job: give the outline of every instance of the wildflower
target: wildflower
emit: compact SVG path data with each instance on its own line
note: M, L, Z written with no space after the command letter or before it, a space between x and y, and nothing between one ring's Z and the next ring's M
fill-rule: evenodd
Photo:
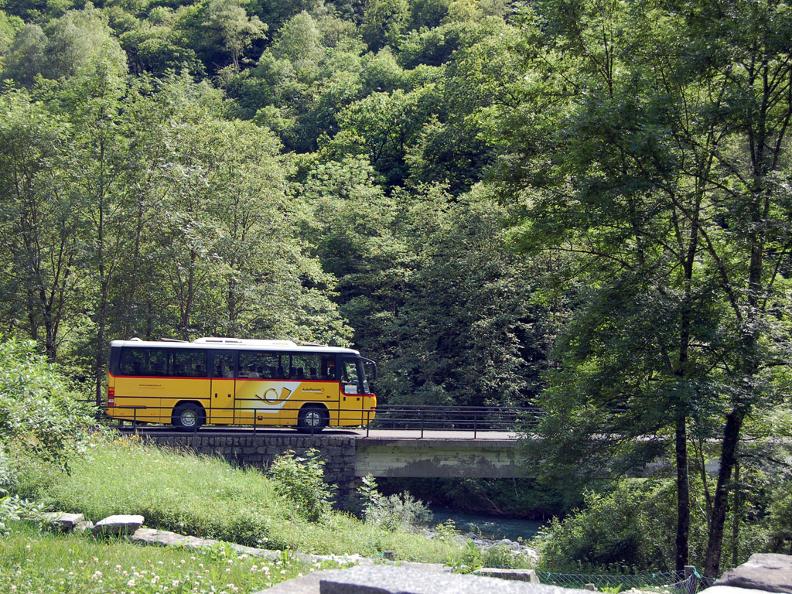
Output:
M96 580L98 580L102 578L103 576L102 572L98 570L96 571L95 571L91 577L91 579Z

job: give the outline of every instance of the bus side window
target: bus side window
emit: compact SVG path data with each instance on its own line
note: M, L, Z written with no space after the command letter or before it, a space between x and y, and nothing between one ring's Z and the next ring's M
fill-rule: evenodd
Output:
M319 354L311 353L300 353L291 355L291 362L290 377L293 379L303 379L314 380L319 379L319 370L321 363L321 359Z
M120 375L130 376L141 375L146 366L146 350L130 348L123 348L121 352L119 367Z
M336 378L336 360L335 355L322 355L321 360L320 379L334 380L338 378Z
M202 350L195 350L177 349L172 352L172 362L170 375L181 377L206 377L206 353Z
M234 378L234 352L216 351L214 353L214 364L213 377L218 378Z
M147 349L148 359L146 368L143 374L145 375L158 376L168 376L168 366L169 352L165 349Z

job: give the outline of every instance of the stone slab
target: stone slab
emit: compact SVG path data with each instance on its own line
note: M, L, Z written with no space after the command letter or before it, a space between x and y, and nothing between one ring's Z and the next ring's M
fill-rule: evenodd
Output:
M729 586L754 590L761 590L769 592L786 593L792 594L792 556L780 554L758 553L752 555L746 563L726 572L716 581L715 586Z
M84 521L84 515L80 514L60 512L49 512L44 514L45 519L52 525L64 531L72 531L79 523Z
M484 592L495 592L501 594L590 594L584 590L567 589L555 586L536 584L479 576L426 571L412 567L396 567L374 565L353 567L349 569L329 571L320 577L320 594L480 594Z
M535 571L530 569L487 568L483 568L473 571L474 575L510 580L521 581L536 584L540 583L539 579Z
M761 590L741 588L730 586L719 586L715 585L700 591L699 594L761 594L767 591Z
M261 591L253 594L320 594L320 581L324 574L329 573L326 571L318 571L303 576L291 579Z
M142 526L144 519L143 515L113 515L103 519L96 523L92 530L94 535L125 535L133 533Z
M162 546L178 546L188 548L199 548L210 547L220 544L229 546L238 554L259 557L273 561L281 559L283 552L279 550L260 549L235 543L229 543L219 540L183 535L174 532L140 527L131 536L131 540L139 544ZM311 563L316 562L330 561L343 564L352 563L365 563L371 561L359 555L314 555L291 551L290 556L300 561Z

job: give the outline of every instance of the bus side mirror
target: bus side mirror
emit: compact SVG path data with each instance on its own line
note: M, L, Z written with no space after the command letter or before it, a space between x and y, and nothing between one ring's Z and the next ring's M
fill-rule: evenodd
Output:
M377 380L377 366L375 362L369 359L363 359L363 362L367 379L370 381Z

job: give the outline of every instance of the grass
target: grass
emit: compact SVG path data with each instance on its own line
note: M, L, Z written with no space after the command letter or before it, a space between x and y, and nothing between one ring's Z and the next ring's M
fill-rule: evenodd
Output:
M257 591L310 570L310 566L286 558L282 561L270 562L237 554L226 548L192 551L179 548L144 547L120 540L98 541L87 535L42 533L34 526L22 523L13 523L10 536L0 539L0 592L33 593L45 592L66 593L134 592L138 594L225 592L229 594Z
M35 498L54 510L83 513L94 521L115 513L136 513L145 516L147 525L183 533L278 549L295 549L309 553L358 554L375 557L387 550L394 551L398 559L431 562L445 562L458 556L465 546L454 538L428 538L424 535L405 531L389 531L340 512L332 512L315 524L304 520L276 493L272 481L257 470L235 468L220 459L142 445L133 439L120 439L108 442L102 438L79 459L72 462L69 473L55 473L48 469L27 468L23 473L22 495Z

